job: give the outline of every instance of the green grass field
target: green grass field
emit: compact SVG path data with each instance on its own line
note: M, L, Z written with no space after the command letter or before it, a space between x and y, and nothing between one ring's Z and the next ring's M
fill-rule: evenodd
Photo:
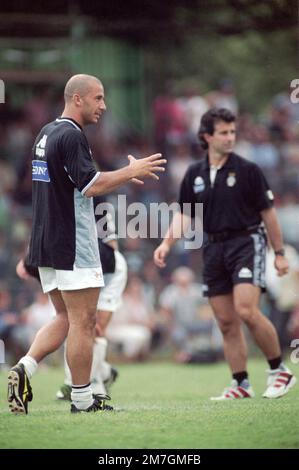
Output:
M265 363L260 360L251 360L249 366L251 381L256 393L256 398L224 402L213 402L208 399L212 395L218 395L231 379L224 363L210 366L190 365L179 365L167 363L150 363L123 365L119 366L120 376L113 389L113 403L121 410L117 412L71 415L68 403L55 401L55 393L62 380L62 369L39 370L32 381L34 400L30 405L29 416L15 416L9 413L6 403L6 373L0 372L0 449L26 448L31 449L67 448L106 449L159 449L171 448L175 449L202 448L234 449L299 448L299 384L286 396L277 400L262 399L261 395L265 387ZM293 370L298 377L297 365L292 365Z

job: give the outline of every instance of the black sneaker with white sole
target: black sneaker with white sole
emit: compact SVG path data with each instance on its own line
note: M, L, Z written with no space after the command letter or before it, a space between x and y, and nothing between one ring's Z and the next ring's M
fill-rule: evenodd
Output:
M98 400L98 401L102 403L102 411L112 411L114 410L113 406L106 404L106 401L111 400L111 397L108 395L94 394L93 397Z
M7 398L9 406L11 412L15 414L28 414L28 402L31 402L33 397L32 389L23 364L18 364L9 371L8 378L8 393Z

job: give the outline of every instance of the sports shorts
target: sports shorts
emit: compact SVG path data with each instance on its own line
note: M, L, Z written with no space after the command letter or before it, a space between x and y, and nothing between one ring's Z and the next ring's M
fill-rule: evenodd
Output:
M56 289L63 291L79 290L81 289L103 287L104 285L104 278L101 266L96 268L77 268L75 265L73 270L56 270L52 268L42 267L38 268L42 287L44 294Z
M115 312L121 305L122 295L126 285L127 281L127 265L126 261L124 257L119 251L115 251L115 273L108 273L104 275L105 287L100 291L99 300L97 305L97 309L110 312Z
M228 294L233 290L233 286L242 283L249 283L259 287L265 292L265 271L266 249L266 237L263 229L259 228L255 233L247 234L221 242L209 243L203 248L203 259L204 263L203 278L203 296L210 297Z

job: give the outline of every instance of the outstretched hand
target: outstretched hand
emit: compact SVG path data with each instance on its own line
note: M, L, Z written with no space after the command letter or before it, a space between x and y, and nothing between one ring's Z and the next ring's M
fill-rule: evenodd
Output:
M164 165L166 164L167 160L165 159L161 159L162 154L158 153L159 154L154 154L147 157L140 159L136 159L133 155L128 155L129 165L134 171L135 175L131 180L134 184L143 185L142 177L143 178L149 177L156 180L159 180L159 176L155 173L165 171Z

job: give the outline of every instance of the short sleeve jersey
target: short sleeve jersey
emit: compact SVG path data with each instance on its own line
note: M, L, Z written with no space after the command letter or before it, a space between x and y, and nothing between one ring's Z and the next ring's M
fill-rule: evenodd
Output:
M273 206L273 194L259 166L231 152L226 162L217 172L214 184L210 180L210 167L207 154L204 159L190 166L185 175L180 187L179 204L184 213L184 204L188 203L191 210L191 217L195 216L195 203L203 203L203 228L205 233L217 233L225 231L239 231L260 224L262 220L260 212Z
M87 190L99 176L94 164L89 146L86 137L78 123L68 118L59 118L45 126L38 135L33 147L32 168L32 200L33 212L32 231L28 259L30 265L40 267L50 267L63 270L72 270L74 266L79 267L99 267L100 263L96 227L92 198L87 198L85 194Z

